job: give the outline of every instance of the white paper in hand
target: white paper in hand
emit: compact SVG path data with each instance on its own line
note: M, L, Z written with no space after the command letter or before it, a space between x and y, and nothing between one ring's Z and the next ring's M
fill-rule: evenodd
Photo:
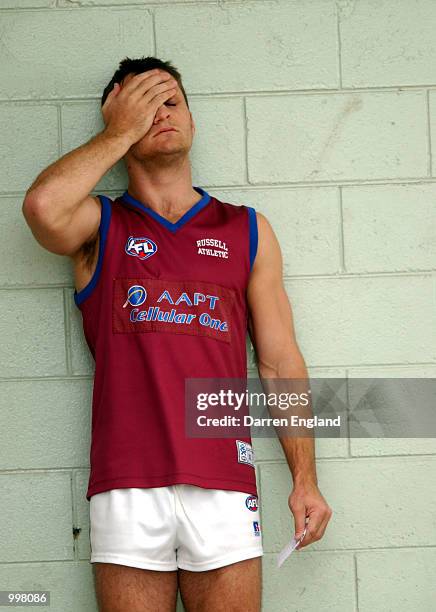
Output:
M277 567L280 567L284 562L301 542L305 536L307 529L307 524L301 537L297 541L294 536L291 541L284 547L277 557Z

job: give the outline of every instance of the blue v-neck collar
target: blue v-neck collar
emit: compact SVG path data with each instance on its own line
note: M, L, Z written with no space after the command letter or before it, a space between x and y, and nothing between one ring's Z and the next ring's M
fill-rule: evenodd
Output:
M206 191L199 187L193 186L193 188L203 197L199 201L192 206L177 222L173 223L168 220L164 217L129 194L127 190L123 193L122 197L126 202L139 209L145 212L169 230L175 232L184 225L210 202L211 196Z

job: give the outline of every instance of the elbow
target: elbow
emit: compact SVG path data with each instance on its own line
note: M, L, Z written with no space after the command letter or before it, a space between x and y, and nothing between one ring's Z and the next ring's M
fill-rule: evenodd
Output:
M27 193L23 201L22 208L22 213L28 224L30 224L33 219L40 215L41 208L41 204L40 200L37 200L33 194Z
M265 363L265 361L259 358L258 358L257 362L257 366L260 378L274 378L278 377L278 370L274 365Z
M22 209L22 213L26 221L31 228L37 226L52 227L56 221L53 217L53 207L48 204L47 200L43 200L37 193L32 192L28 192L23 200Z
M34 215L41 210L43 205L41 195L35 189L29 188L26 193L23 202L22 207L22 211L25 217L27 215L29 216Z
M258 361L258 369L260 377L269 378L307 378L308 374L305 361L300 351L295 346L293 349L281 354L273 356L268 360L264 360L261 356Z

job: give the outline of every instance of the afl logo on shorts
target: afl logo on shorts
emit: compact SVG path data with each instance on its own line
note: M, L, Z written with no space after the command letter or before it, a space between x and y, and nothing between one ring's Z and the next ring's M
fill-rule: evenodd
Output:
M246 498L245 503L246 506L250 511L255 512L258 510L258 499L255 495L251 495Z
M125 252L129 255L140 258L142 260L146 259L150 257L155 254L157 250L157 246L155 242L149 238L143 237L134 237L130 236L127 241L125 248Z
M127 300L123 305L123 309L129 304L132 306L140 306L145 302L147 295L146 289L140 285L134 285L129 288L127 294Z

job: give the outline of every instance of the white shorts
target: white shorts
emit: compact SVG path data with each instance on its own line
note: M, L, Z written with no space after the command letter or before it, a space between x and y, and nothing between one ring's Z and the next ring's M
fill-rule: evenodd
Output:
M210 489L188 484L176 484L171 486L148 488L128 488L114 489L93 495L90 499L90 524L91 562L115 563L139 568L166 571L185 569L192 571L203 571L213 569L246 559L263 555L258 497L243 492L217 489Z

